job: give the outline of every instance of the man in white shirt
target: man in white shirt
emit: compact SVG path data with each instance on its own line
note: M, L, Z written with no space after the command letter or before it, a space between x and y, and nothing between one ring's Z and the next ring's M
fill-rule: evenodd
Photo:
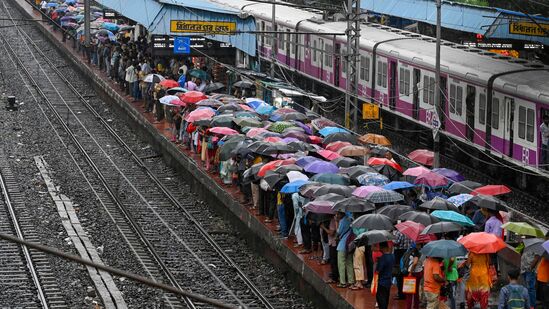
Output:
M541 144L542 142L541 149L541 167L545 169L549 169L549 166L547 166L548 162L548 158L549 146L548 144L549 140L549 115L544 115L543 118L543 122L540 126L539 129L541 136Z

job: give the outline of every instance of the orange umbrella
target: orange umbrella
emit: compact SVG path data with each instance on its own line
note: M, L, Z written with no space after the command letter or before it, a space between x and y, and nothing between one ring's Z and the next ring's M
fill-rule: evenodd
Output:
M177 81L169 79L168 79L161 81L159 84L164 87L169 89L170 88L179 87L179 83Z
M326 145L325 149L328 150L335 152L339 151L342 148L347 146L351 146L352 144L348 142L344 141L337 141L330 143L327 145Z
M503 249L507 246L503 240L499 237L493 234L488 233L484 232L479 232L475 233L471 233L458 240L465 248L474 253L481 254L495 253Z
M366 156L370 151L368 148L361 146L350 145L342 148L337 151L340 155L347 156Z
M391 142L384 136L383 135L373 134L369 133L358 138L358 142L365 144L375 144L385 146L391 146Z
M403 172L403 168L397 163L391 160L385 158L381 158L373 157L369 159L368 159L367 163L372 166L379 165L385 165L389 166L393 168L401 173Z
M431 166L433 165L434 154L433 151L428 150L424 149L418 149L409 153L407 157L416 162L424 165Z
M511 192L511 189L504 185L488 185L481 187L477 188L470 193L470 194L475 195L480 195L478 194L487 195L493 195L491 196L506 194Z
M280 166L294 164L296 160L292 158L290 159L282 160L278 160L272 161L262 166L258 172L257 176L261 177L264 177L267 172L267 171L272 170Z

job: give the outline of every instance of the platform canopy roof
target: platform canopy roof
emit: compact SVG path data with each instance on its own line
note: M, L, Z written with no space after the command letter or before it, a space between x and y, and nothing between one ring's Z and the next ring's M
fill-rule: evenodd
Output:
M535 42L549 46L549 19L544 17L536 16L495 8L467 5L443 0L442 9L442 26L446 28L483 35L489 38L502 39L511 39ZM436 25L436 11L435 0L362 0L361 5L362 9L373 12Z
M97 0L98 3L146 27L150 34L157 35L177 35L184 36L195 35L230 44L236 48L252 56L256 54L256 35L252 33L241 33L233 35L212 34L206 29L226 29L230 32L237 31L256 31L255 20L251 17L244 15L239 11L216 4L207 0Z

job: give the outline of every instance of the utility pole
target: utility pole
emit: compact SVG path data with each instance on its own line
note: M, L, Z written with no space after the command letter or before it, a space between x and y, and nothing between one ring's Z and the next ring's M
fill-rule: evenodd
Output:
M346 84L345 107L345 124L346 128L357 131L358 127L358 121L357 117L358 113L358 78L359 74L358 69L358 63L360 59L360 19L361 15L360 0L348 0L346 9L347 25L346 33L347 35L347 52L345 56L346 60Z
M277 42L278 36L276 32L277 32L276 19L276 0L272 0L272 26L274 33L273 32L271 51L271 67L270 65L271 76L274 77L275 75L275 69L274 71L276 61L277 61L276 57Z
M442 7L441 0L436 0L437 17L436 32L436 53L435 76L435 86L434 101L435 109L431 123L433 129L434 147L434 152L433 167L438 168L440 164L440 135L439 130L441 126L440 115L442 114L441 105L441 87L440 83L441 67L440 63L441 53L441 5Z
M89 63L90 61L90 43L91 37L90 39L91 33L90 22L91 17L90 2L92 0L84 0L84 30L85 42L84 40L85 49L88 60Z

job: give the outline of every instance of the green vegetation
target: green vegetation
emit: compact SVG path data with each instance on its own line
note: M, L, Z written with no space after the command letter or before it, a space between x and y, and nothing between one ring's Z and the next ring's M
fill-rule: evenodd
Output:
M461 3L470 5L483 6L489 6L489 2L486 0L452 0L450 1Z

